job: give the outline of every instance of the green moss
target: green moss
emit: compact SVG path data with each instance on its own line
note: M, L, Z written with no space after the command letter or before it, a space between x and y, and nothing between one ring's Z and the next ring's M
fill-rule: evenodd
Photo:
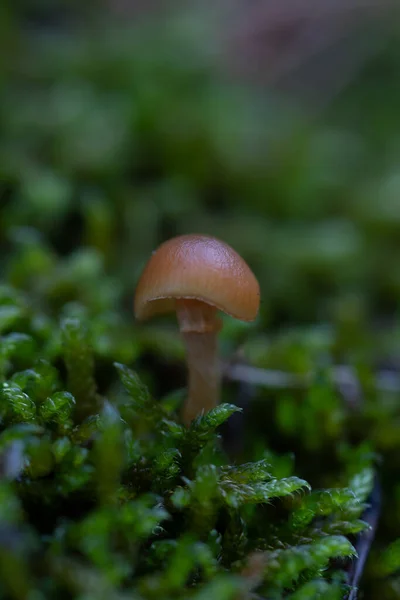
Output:
M25 598L25 587L14 582L20 570L26 573L32 589L45 590L49 586L50 593L90 594L95 580L112 593L128 592L141 598L195 597L209 589L226 589L226 597L232 597L240 590L260 589L273 598L305 587L306 581L336 589L335 568L326 570L331 560L353 556L356 552L344 535L361 531L366 526L360 519L372 483L370 470L358 472L351 480L348 487L312 492L308 482L295 476L277 477L268 459L230 466L216 431L238 409L225 403L198 419L187 430L177 423L170 411L154 400L135 372L120 364L116 365L123 387L115 389L112 404L104 396L91 405L92 413L83 420L75 410L81 400L62 389L63 385L89 399L94 397L94 360L85 343L86 325L77 319L60 325L64 341L61 354L67 368L65 384L45 360L34 357L31 369L9 373L1 388L3 479L0 488L1 513L7 526L16 528L9 535L23 538L19 545L0 556L1 570L8 573L0 585L5 597ZM248 556L262 551L265 564L254 583L245 575ZM279 525L262 514L273 506L280 512ZM82 569L88 575L69 581L68 569ZM70 377L75 367L79 380Z

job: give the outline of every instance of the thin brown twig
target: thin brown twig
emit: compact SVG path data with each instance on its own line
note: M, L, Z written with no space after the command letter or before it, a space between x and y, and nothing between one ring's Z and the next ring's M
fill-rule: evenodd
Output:
M314 379L314 373L309 373L302 375L278 370L264 369L244 364L226 364L224 368L224 376L233 381L245 382L252 385L273 389L303 389L309 387L312 383ZM359 387L360 384L357 376L355 370L348 366L339 366L331 367L330 372L332 383L340 387ZM374 381L375 387L378 391L388 393L396 393L400 392L400 374L387 370L381 370L375 376Z

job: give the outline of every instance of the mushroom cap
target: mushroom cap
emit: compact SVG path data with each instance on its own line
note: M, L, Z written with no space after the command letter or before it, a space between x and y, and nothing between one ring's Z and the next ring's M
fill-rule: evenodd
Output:
M166 241L152 254L143 271L137 286L134 303L134 311L137 319L144 320L156 315L174 311L176 299L188 299L202 301L240 320L251 321L257 317L260 300L260 290L258 282L248 265L229 245L213 237L202 235L193 234L179 236Z

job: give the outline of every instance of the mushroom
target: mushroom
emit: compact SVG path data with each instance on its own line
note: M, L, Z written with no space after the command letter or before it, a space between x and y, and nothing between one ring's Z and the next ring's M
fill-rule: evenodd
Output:
M218 404L220 387L220 367L218 358L217 339L221 325L218 310L242 321L253 321L257 316L260 300L260 291L258 281L247 264L230 246L214 237L193 234L179 236L166 241L154 252L145 266L138 283L135 295L134 306L135 317L139 320L145 320L160 314L176 311L180 331L183 337L186 349L189 376L188 387L188 396L183 408L182 421L187 425L201 412L207 412Z

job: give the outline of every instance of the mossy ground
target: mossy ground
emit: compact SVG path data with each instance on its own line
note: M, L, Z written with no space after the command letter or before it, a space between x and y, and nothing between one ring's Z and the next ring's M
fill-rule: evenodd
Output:
M353 81L315 119L290 101L227 80L214 65L210 39L189 20L165 28L153 22L139 28L85 27L67 26L56 34L18 7L3 10L0 137L0 599L35 600L50 598L165 600L183 598L202 600L347 598L370 528L375 535L361 583L362 598L387 600L400 597L400 403L398 306L400 297L399 104L399 38L392 31ZM139 327L132 315L133 288L145 260L161 241L173 235L193 231L215 234L234 246L250 264L262 284L262 306L259 320L251 326L225 318L220 347L227 365L222 405L184 430L177 416L185 385L184 354L176 325L170 318ZM252 371L234 382L231 366L238 361L260 369L262 383L254 383ZM278 385L274 371L293 375Z

